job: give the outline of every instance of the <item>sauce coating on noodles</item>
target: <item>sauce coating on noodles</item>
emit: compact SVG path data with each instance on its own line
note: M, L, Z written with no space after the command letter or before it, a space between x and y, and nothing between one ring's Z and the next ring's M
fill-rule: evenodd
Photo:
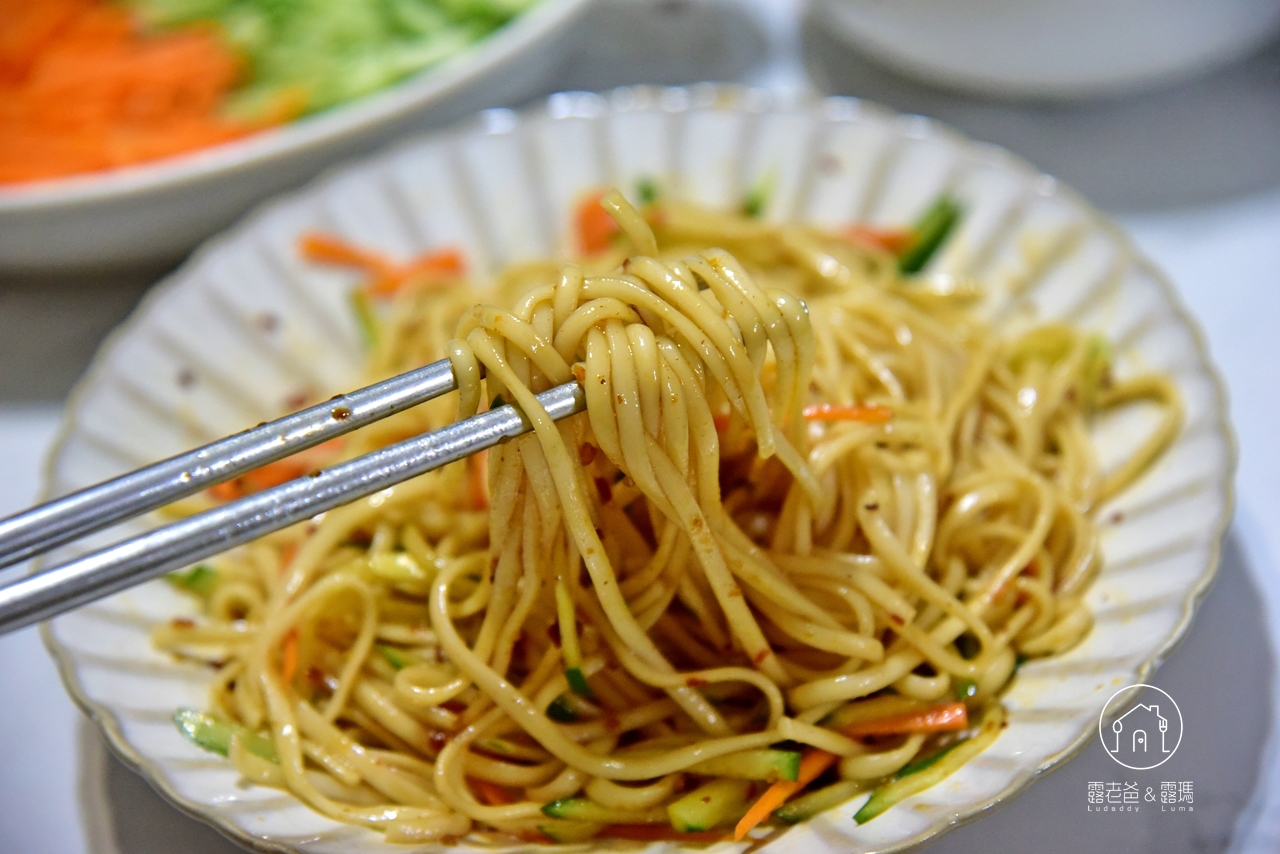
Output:
M384 831L389 841L505 837L571 842L600 837L697 841L762 833L757 825L796 822L841 804L857 802L860 823L948 775L997 738L1004 721L999 696L1021 661L1072 648L1093 625L1083 597L1100 566L1094 513L1147 467L1178 431L1182 413L1175 388L1159 375L1115 379L1103 340L1060 324L1004 339L972 312L977 287L905 275L889 244L658 199L638 211L614 190L599 199L616 226L575 262L535 261L510 267L489 284L406 280L374 320L369 366L371 381L447 356L460 379L460 392L354 433L334 454L355 455L504 402L523 408L534 431L488 452L237 550L177 579L202 598L206 616L157 631L161 648L219 660L209 713L181 711L178 724L201 745L226 753L249 781L286 788L324 815ZM1119 467L1099 470L1088 429L1100 412L1141 402L1160 408L1159 426ZM533 395L570 379L584 385L588 412L552 423Z

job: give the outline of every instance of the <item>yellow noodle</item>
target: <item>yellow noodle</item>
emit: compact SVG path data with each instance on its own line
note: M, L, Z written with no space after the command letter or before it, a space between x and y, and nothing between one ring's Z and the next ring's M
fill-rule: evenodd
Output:
M828 720L900 713L965 695L976 712L996 702L1022 656L1052 655L1074 646L1093 625L1083 595L1101 567L1093 516L1098 504L1134 483L1176 436L1184 415L1174 384L1155 374L1112 380L1101 341L1058 323L1006 340L969 311L973 288L942 289L899 277L891 257L805 225L769 223L674 202L639 211L615 190L601 200L620 228L612 248L567 264L536 260L504 270L492 283L406 290L389 306L369 361L371 379L448 357L458 379L459 399L434 401L354 434L341 453L353 455L506 401L524 409L534 431L487 453L487 495L476 496L475 461L451 466L221 557L205 617L159 628L155 643L178 654L222 657L212 708L272 737L279 762L268 761L234 738L230 758L249 781L287 788L323 814L377 828L402 843L456 837L473 829L532 834L547 801L579 796L621 816L661 816L705 759L792 741L837 754L842 778L884 779L941 742L922 732L870 743L837 731ZM1157 428L1111 472L1099 471L1088 430L1096 414L1140 402L1161 408ZM585 387L587 413L555 424L533 395L574 378ZM830 404L854 422L806 414L813 404Z

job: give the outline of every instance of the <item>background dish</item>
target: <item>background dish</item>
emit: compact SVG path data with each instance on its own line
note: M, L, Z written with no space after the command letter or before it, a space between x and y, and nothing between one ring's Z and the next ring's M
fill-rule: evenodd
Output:
M304 181L340 159L381 146L409 131L441 124L494 104L519 102L540 89L565 53L565 43L574 33L573 23L594 0L543 0L480 43L438 66L355 102L229 143L156 162L106 172L0 188L0 269L46 270L135 265L175 261L203 239L228 224L258 200Z
M937 86L1002 97L1070 100L1128 92L1195 75L1228 64L1262 47L1280 29L1280 7L1268 0L1220 0L1210 6L1194 0L967 0L940 5L926 0L810 0L837 36L891 67Z
M653 177L703 204L735 205L758 177L770 172L775 190L765 215L831 224L907 222L945 187L966 201L968 216L934 269L979 275L991 289L983 311L1015 328L1048 318L1067 318L1112 338L1121 367L1162 370L1175 377L1187 406L1187 425L1175 446L1137 486L1101 512L1106 568L1088 598L1099 621L1091 637L1065 657L1027 665L1007 696L1012 724L988 752L942 784L859 829L841 809L784 834L771 850L888 850L922 840L1014 793L1091 737L1098 710L1115 689L1145 677L1180 636L1216 567L1220 538L1229 514L1233 452L1221 390L1193 328L1162 280L1107 221L1051 179L993 147L972 143L920 117L900 116L852 99L798 100L721 86L686 89L622 89L608 95L564 94L525 114L494 110L456 131L408 144L270 206L196 255L115 335L75 394L50 468L48 490L58 493L276 414L302 389L322 396L354 383L359 365L358 335L344 297L352 277L302 264L293 246L303 228L323 227L397 256L445 243L461 245L479 269L564 249L572 203L587 188ZM183 741L168 720L176 705L203 705L208 671L176 665L151 650L146 626L192 609L165 584L151 584L52 622L46 636L73 695L100 724L116 749L179 806L260 849L397 850L370 832L332 824L276 790L235 787L235 771ZM1135 419L1115 419L1097 431L1105 462L1142 433Z

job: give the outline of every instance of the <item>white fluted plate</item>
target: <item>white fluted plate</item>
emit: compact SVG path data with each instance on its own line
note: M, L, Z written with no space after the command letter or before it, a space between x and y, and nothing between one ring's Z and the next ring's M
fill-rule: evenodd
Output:
M1183 634L1217 567L1220 541L1230 514L1234 450L1221 387L1198 332L1166 282L1112 223L1058 183L1000 149L969 141L925 118L899 115L854 99L772 95L738 88L707 86L684 89L630 88L603 95L565 93L528 112L490 111L449 132L420 139L335 173L302 191L265 206L206 246L156 290L103 348L72 398L47 474L46 491L57 495L283 413L291 402L346 390L359 381L362 350L346 296L356 277L305 263L294 248L301 231L320 227L401 258L439 245L461 245L478 271L494 270L516 259L568 251L573 203L588 189L613 185L630 192L643 177L705 205L734 205L765 175L773 188L765 216L826 224L910 222L944 189L962 199L966 218L930 269L980 277L989 292L981 310L1010 331L1056 317L1103 333L1114 343L1119 373L1156 369L1172 376L1185 400L1187 421L1176 443L1134 487L1101 510L1104 569L1087 597L1097 624L1082 644L1065 655L1024 665L1005 697L1010 722L993 746L948 779L859 828L852 820L856 802L781 833L766 846L776 852L885 852L917 843L1012 796L1094 736L1097 714L1113 691L1146 678ZM45 637L73 697L96 720L117 752L177 806L252 848L267 851L349 852L438 851L441 845L391 846L371 831L334 823L276 789L241 785L230 764L186 742L170 722L175 707L205 705L211 671L156 653L147 639L151 625L193 612L192 602L154 581L50 622ZM1108 419L1094 431L1103 462L1118 459L1144 436L1150 422L1137 416Z

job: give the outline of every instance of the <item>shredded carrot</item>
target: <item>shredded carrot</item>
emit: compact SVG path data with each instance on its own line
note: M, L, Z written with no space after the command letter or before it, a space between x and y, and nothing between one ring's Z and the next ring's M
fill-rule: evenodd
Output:
M734 839L741 840L756 826L765 820L794 794L809 784L834 764L838 758L835 754L815 748L808 748L802 757L796 781L780 781L773 783L751 807L735 828Z
M487 450L472 455L467 459L468 481L469 486L471 507L476 510L481 510L487 508L490 500L488 478L489 471Z
M964 730L968 725L968 716L966 704L960 702L936 705L922 710L853 723L843 728L842 732L850 737L938 732Z
M299 240L299 247L304 257L314 262L358 267L373 273L380 273L394 269L396 265L392 260L379 253L359 247L333 235L317 232L306 232Z
M726 833L719 831L703 831L681 832L669 826L657 825L638 825L616 824L607 826L597 835L601 837L645 841L711 842L726 840Z
M363 287L368 296L392 297L409 282L443 283L457 278L465 272L465 258L459 250L451 247L426 253L406 263L401 264L380 253L359 247L336 236L319 232L307 232L300 238L299 245L302 256L316 263L353 267L369 273L370 277Z
M283 684L290 685L296 673L298 661L298 637L296 628L290 630L285 636L282 644L281 661L281 676Z
M286 545L282 551L281 558L281 563L279 572L283 575L290 565L298 552L299 546L296 541Z
M344 440L340 438L331 440L278 461L273 462L207 489L210 496L219 501L231 501L273 487L302 476L315 470L330 458L341 447Z
M882 250L894 255L901 255L913 246L916 240L916 232L910 228L876 227L860 224L856 224L843 229L841 236L853 243L863 246Z
M575 218L579 247L584 254L594 254L608 249L611 244L613 236L619 232L619 226L609 213L600 204L603 193L597 192L587 196L577 205Z
M394 277L372 283L368 289L370 294L376 296L391 296L406 283L417 280L432 282L440 282L460 276L465 272L465 259L461 252L453 247L424 254L400 267Z
M883 424L889 422L892 417L892 411L887 407L875 404L860 405L815 404L805 407L802 414L806 420L827 421L856 421L877 424Z
M242 73L239 60L210 27L199 26L158 34L142 34L125 5L97 0L1 0L0 5L0 183L35 180L99 170L161 158L233 139L265 125L225 120L218 111Z
M506 788L493 782L472 777L468 777L467 782L475 791L479 799L483 804L491 806L499 806L514 803L515 799Z

